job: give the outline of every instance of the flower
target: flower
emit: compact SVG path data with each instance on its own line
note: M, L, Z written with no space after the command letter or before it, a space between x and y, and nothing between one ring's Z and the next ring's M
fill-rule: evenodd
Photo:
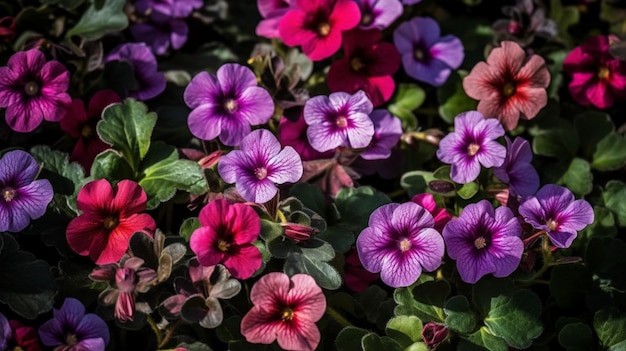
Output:
M8 320L0 311L0 351L11 350L18 351L16 350L27 351L42 351L36 331L34 328L25 326L20 322L16 320Z
M278 29L280 21L290 8L293 0L257 0L257 5L259 12L263 18L256 27L256 35L272 39L281 37Z
M103 62L106 63L114 61L125 61L133 68L135 82L134 86L127 91L128 96L141 100L147 100L157 96L165 90L166 83L165 76L162 72L158 72L156 58L148 46L144 43L126 43L116 47L104 58Z
M509 190L511 195L529 196L535 193L539 187L539 175L531 163L532 159L532 152L528 141L520 137L516 137L512 143L508 136L505 136L507 144L507 151L505 161L501 166L494 168L494 176L503 182L509 185Z
M533 119L547 103L547 94L546 89L550 82L550 75L543 58L537 55L531 55L529 58L519 44L509 41L504 41L499 48L493 49L489 55L486 62L479 62L472 69L469 75L463 79L463 87L468 96L474 99L480 100L477 110L487 117L497 118L509 131L517 126L519 118L528 119Z
M264 128L253 131L242 140L240 150L234 150L222 157L218 165L218 173L227 183L236 183L236 188L240 195L247 201L259 203L269 202L279 191L275 184L295 183L302 177L303 171L301 158L293 148L288 145L281 151L281 145L273 134Z
M408 286L416 282L423 270L433 271L439 267L444 254L444 243L440 233L433 228L434 222L432 215L421 206L412 202L400 204L394 203L384 205L376 209L370 216L368 226L361 232L356 241L356 245L359 257L365 269L373 273L381 272L381 278L384 283L394 288Z
M12 43L17 34L16 29L16 18L9 16L4 17L0 18L0 42L3 42L7 44Z
M326 308L326 302L323 292L311 276L304 274L295 274L290 278L285 273L273 272L265 275L254 284L250 293L250 299L254 305L243 318L241 322L241 332L248 342L255 343L270 344L276 340L281 348L287 350L313 351L318 346L321 336L315 323L324 315Z
M506 134L498 121L491 119L487 119L478 111L467 111L456 116L454 121L455 131L445 136L440 142L437 152L437 156L441 161L452 165L450 175L452 180L461 184L469 183L477 178L481 169L481 165L487 168L502 166L506 156L506 148L494 140Z
M228 268L232 275L238 279L248 279L255 271L261 267L262 257L258 248L251 243L258 238L261 226L260 218L250 206L240 203L230 204L226 199L219 199L211 202L202 208L199 215L201 227L195 230L191 235L189 243L191 249L197 256L199 262L204 266L211 266L221 263Z
M143 231L151 237L156 227L154 219L148 214L139 213L146 210L147 196L143 189L135 182L131 180L122 180L113 188L106 178L89 182L80 190L77 199L77 208L83 213L71 221L67 227L66 234L70 248L79 255L88 256L97 264L101 265L116 262L121 259L128 248L130 239L135 232Z
M188 17L192 13L194 9L197 9L203 6L203 0L138 0L135 4L135 10L142 14L157 13L164 16L182 18Z
M0 108L6 108L5 116L8 126L15 131L26 133L31 132L41 124L43 120L56 122L62 118L66 107L72 100L66 92L69 86L70 77L66 68L60 63L56 61L47 62L43 53L37 49L30 50L18 52L12 55L8 61L7 66L0 67Z
M433 322L429 322L424 325L421 334L423 339L428 348L433 350L448 337L448 329L444 324Z
M556 23L552 20L546 17L545 10L538 2L531 0L517 0L515 6L504 6L501 11L509 18L505 19L500 19L495 22L492 27L496 35L497 42L505 40L517 41L521 46L528 46L534 41L535 36L547 39L555 37L558 33L558 29Z
M345 255L344 277L345 285L351 290L357 292L361 292L365 290L374 282L379 279L379 274L372 273L366 270L359 259L357 250L353 246Z
M285 117L281 118L278 129L278 138L283 146L292 146L300 156L303 161L315 160L329 158L333 157L333 152L329 151L322 153L314 149L309 142L307 136L307 131L308 127L301 114L294 123Z
M311 60L316 61L330 57L340 49L342 40L341 33L346 30L350 30L358 25L361 17L358 5L353 0L295 0L295 6L285 13L279 24L279 34L282 41L289 46L302 46L302 50Z
M363 148L368 146L374 134L374 125L369 116L373 108L372 104L363 91L359 91L352 95L342 92L333 93L328 96L317 96L308 100L304 107L303 114L305 121L309 126L307 130L307 137L312 147L320 152L328 151L340 146L345 146L353 148Z
M402 3L398 0L355 0L359 5L361 13L361 17L360 28L367 30L370 29L384 29L390 26L396 19L402 15L403 11Z
M448 78L452 71L460 66L464 58L464 49L462 43L457 37L450 35L440 37L440 28L436 21L427 17L415 17L409 21L402 22L395 30L393 34L395 44L402 57L402 61L404 69L408 75L417 80L436 86L441 86Z
M434 220L434 227L438 232L442 232L446 224L452 219L452 215L448 212L446 208L440 208L438 207L433 195L429 193L420 193L422 194L417 194L412 197L411 201L421 206L429 212L433 216Z
M522 228L518 220L508 207L499 207L495 210L487 200L482 200L477 203L467 205L463 210L458 218L452 220L444 227L443 234L448 254L451 258L457 261L456 266L463 281L472 284L476 283L484 275L491 273L496 277L505 277L511 274L519 265L524 249L524 245L521 239Z
M162 55L166 53L170 46L174 49L180 49L186 42L189 29L185 21L179 18L173 18L162 15L157 12L150 16L151 21L146 23L138 23L130 26L130 31L135 40L146 43L155 55Z
M563 63L563 71L572 75L572 80L569 84L569 89L572 96L577 103L584 106L592 105L602 109L610 107L618 100L626 98L626 62L615 57L609 52L610 43L618 40L615 36L591 36L581 45L576 47L568 54Z
M198 73L191 81L184 92L184 99L186 104L193 109L189 115L188 120L189 129L194 136L204 140L211 140L219 136L221 142L230 146L237 146L244 137L250 133L250 125L257 125L266 123L271 117L274 111L274 103L270 95L264 88L258 87L255 75L249 68L238 64L225 64L218 69L216 76L205 72Z
M42 343L47 346L56 347L62 350L79 350L104 351L109 341L109 333L107 325L98 315L91 313L86 314L84 305L79 300L72 298L66 298L60 310L54 309L53 314L53 318L43 323L39 328L39 333Z
M0 232L20 232L29 225L31 219L36 219L43 216L54 195L52 186L47 179L35 180L40 170L40 166L29 153L19 150L13 150L5 153L0 159Z
M400 119L392 115L386 110L382 109L374 110L370 115L369 115L374 125L374 134L371 142L365 151L359 155L364 159L369 160L388 159L391 155L391 150L398 142L402 134L402 128Z
M70 160L79 162L88 172L97 154L111 147L103 142L96 132L96 124L100 120L104 108L111 104L121 102L121 98L111 90L101 90L93 95L86 111L82 99L74 99L67 109L64 117L60 122L60 128L71 137L78 139L70 155Z
M390 99L395 89L395 82L392 76L400 66L400 56L396 48L391 43L379 42L383 34L378 30L365 31L357 29L343 33L344 58L337 60L332 63L328 72L327 83L331 91L338 92L354 93L360 90L364 91L375 107L381 105Z
M562 248L568 248L576 237L578 231L583 229L594 221L594 212L590 204L584 200L575 200L574 196L571 191L564 187L552 184L548 184L539 189L535 195L523 200L519 208L519 212L526 222L530 224L536 229L545 230L552 243L557 247Z

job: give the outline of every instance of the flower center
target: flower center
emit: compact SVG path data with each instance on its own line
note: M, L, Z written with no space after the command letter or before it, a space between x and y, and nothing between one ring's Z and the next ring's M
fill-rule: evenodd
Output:
M485 248L487 245L486 239L482 236L479 237L474 240L474 245L478 250Z
M601 66L598 71L597 75L599 79L603 80L607 80L609 78L610 74L610 70L609 68L605 66Z
M86 138L90 138L93 134L93 129L90 125L86 124L81 128L81 136L86 139Z
M365 66L365 65L359 57L355 57L350 61L352 70L357 72L364 68Z
M103 225L106 230L111 230L115 228L119 223L119 222L118 218L111 216L107 218L104 221Z
M1 191L3 199L7 202L7 203L12 201L15 197L16 193L15 189L14 189L10 187L6 187Z
M40 88L38 84L36 82L30 81L25 84L24 89L25 93L29 96L34 96L38 94L40 90Z
M219 239L217 245L218 249L223 252L228 252L228 251L230 248L231 244L228 242L222 239Z
M66 342L67 346L71 346L76 345L78 341L77 336L73 334L68 334L66 338Z
M346 128L348 125L348 121L346 117L344 116L340 116L338 117L337 117L335 122L337 126L337 127L342 128Z
M266 178L268 173L266 168L264 167L258 167L260 168L255 168L254 171L255 176L260 180L262 180Z
M330 33L330 29L331 29L329 24L325 22L319 24L317 30L320 36L326 36Z
M469 156L473 156L477 154L480 149L480 147L479 145L475 143L471 143L467 148L467 153Z
M514 21L510 21L507 29L509 33L515 35L520 33L522 28L522 27L518 22Z
M366 26L372 23L373 19L374 19L372 14L370 13L365 13L364 15L363 13L361 24L362 25Z
M238 107L236 101L233 99L228 99L224 104L224 108L227 112L231 113L235 111Z
M406 238L399 242L399 247L402 252L406 252L407 251L411 248L412 244L411 241Z
M284 308L281 314L281 320L286 321L291 321L293 318L295 314L295 313L292 308L286 307L288 308Z
M546 220L546 225L550 231L553 231L557 229L558 225L558 224L555 220L551 219L550 218L547 222Z
M503 86L502 91L505 97L510 97L514 95L516 91L516 87L515 84L508 82Z

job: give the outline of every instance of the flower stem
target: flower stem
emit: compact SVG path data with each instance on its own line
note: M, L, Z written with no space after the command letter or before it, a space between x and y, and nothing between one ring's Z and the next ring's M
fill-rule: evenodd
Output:
M542 230L535 233L527 238L523 240L524 246L527 246L537 238L546 233Z
M327 314L331 317L338 323L344 327L348 327L353 325L334 309L332 307L328 306L327 305L326 314Z
M148 315L147 321L151 328L154 332L156 336L157 340L157 345L161 345L162 343L162 339L163 337L161 331L158 327L152 316Z
M170 341L174 334L174 332L182 323L182 319L178 319L170 328L169 327L165 336L159 344L159 348L163 348Z

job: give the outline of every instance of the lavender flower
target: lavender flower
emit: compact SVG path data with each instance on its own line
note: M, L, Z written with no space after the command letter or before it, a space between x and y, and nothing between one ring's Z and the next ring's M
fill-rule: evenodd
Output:
M400 119L390 114L387 110L381 109L376 109L369 115L374 125L374 135L369 146L364 152L359 155L365 160L388 159L391 155L391 150L398 142L402 134L402 128Z
M590 204L584 200L575 200L574 196L571 191L564 187L552 184L544 185L534 196L528 198L522 202L519 208L519 212L526 222L530 224L536 229L545 230L552 243L559 248L565 248L569 247L577 235L577 231L582 230L587 225L593 223L594 219L594 213Z
M134 70L135 86L127 92L128 96L141 100L148 100L158 95L165 90L166 83L164 74L157 71L157 64L156 59L148 46L144 43L125 43L115 48L107 55L103 61L105 63L118 60L128 62Z
M506 148L494 140L506 133L497 119L487 119L480 113L476 111L469 111L457 115L454 121L455 131L442 138L437 151L437 156L441 161L452 165L451 170L451 180L463 184L471 182L477 178L481 169L481 165L487 168L501 166L505 160L506 154Z
M370 215L368 226L359 235L356 242L357 251L364 268L372 273L381 272L381 278L384 283L392 287L408 286L417 281L423 270L433 271L439 267L444 253L444 243L442 237L434 228L434 221L432 215L418 204L411 202L401 204L392 203L381 206Z
M218 68L216 76L203 71L194 77L185 90L184 99L187 105L194 110L188 116L189 129L194 136L204 140L211 140L219 136L221 142L230 146L237 146L244 137L250 133L250 125L257 125L266 123L271 117L274 111L274 103L271 96L264 88L258 87L255 75L249 68L238 64L226 64Z
M0 351L5 351L8 347L8 343L12 338L12 329L10 324L6 317L0 311Z
M14 150L6 153L0 159L0 232L18 232L27 227L31 219L36 219L44 215L48 206L54 195L53 189L49 181L45 179L34 180L39 172L40 166L29 153L19 150Z
M440 28L436 21L427 17L416 17L408 21L401 23L394 32L394 42L402 57L403 66L407 74L417 80L428 83L434 86L440 86L447 80L452 71L460 66L464 58L464 49L462 43L456 36L448 35L440 38Z
M524 246L521 237L522 229L520 223L509 208L501 207L494 209L487 199L477 203L468 205L464 208L459 217L450 221L443 230L443 235L450 258L457 260L457 269L463 281L473 284L486 274L492 273L496 277L505 277L511 274L518 267L524 250Z
M345 146L353 148L363 148L368 146L374 134L374 125L369 116L373 109L373 105L364 92L360 90L353 95L342 92L333 93L328 96L317 96L308 100L304 106L303 113L305 121L309 126L307 130L307 137L312 147L320 152L328 151L340 146Z
M505 137L507 144L507 153L504 163L499 167L494 168L494 175L503 182L509 185L510 194L514 196L526 196L534 194L537 190L540 182L539 177L537 172L531 163L532 159L532 152L528 141L520 137L516 137L512 144L508 136Z
M136 41L144 42L149 46L154 54L158 55L162 55L166 53L170 46L174 49L178 49L182 47L187 40L188 30L188 26L182 19L166 17L158 13L150 16L151 21L147 23L141 23L135 24L130 27L130 31Z
M356 0L361 10L361 19L360 28L368 30L371 29L384 29L390 26L396 19L402 15L403 11L402 3L398 0Z
M276 184L281 184L289 182L295 183L302 177L303 169L301 158L292 147L286 146L281 152L281 145L272 133L264 129L259 129L252 132L242 140L240 150L234 150L222 157L218 165L218 173L227 183L236 183L236 189L245 200L258 203L265 203L272 199L278 191Z
M136 10L140 13L144 14L155 13L155 12L170 17L186 18L195 10L203 6L203 0L138 0L135 5Z
M55 349L66 350L79 350L104 351L109 341L109 333L107 325L98 315L90 313L85 314L85 307L79 300L72 298L66 298L60 310L54 309L53 314L54 318L42 324L39 328L39 333L42 343L47 346L59 346Z

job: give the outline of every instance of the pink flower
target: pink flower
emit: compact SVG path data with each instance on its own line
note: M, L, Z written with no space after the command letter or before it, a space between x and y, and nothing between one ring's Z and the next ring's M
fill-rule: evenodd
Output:
M308 140L307 133L308 126L304 120L304 116L300 115L297 121L293 122L284 116L281 120L278 129L278 138L282 146L292 146L301 157L302 161L316 160L320 159L331 158L335 152L329 151L323 153L316 150L312 147Z
M550 75L543 58L537 55L531 55L529 58L519 44L509 41L502 41L501 47L493 49L489 55L486 62L479 62L463 81L463 86L467 95L474 99L480 100L477 110L488 118L495 117L510 131L517 126L519 118L530 119L534 118L547 103L547 94L546 89L550 82Z
M342 31L352 29L359 24L361 17L359 7L353 0L295 0L295 6L284 15L279 24L279 34L282 41L289 46L302 46L302 50L311 60L316 61L329 57L338 51L341 46L342 38Z
M626 99L626 62L611 55L609 51L610 42L614 41L616 37L598 36L589 38L581 45L568 54L563 63L563 71L572 75L573 80L569 83L569 89L575 101L584 106L593 105L598 108L604 109L613 106L615 99Z
M278 28L280 21L285 13L290 9L290 5L293 0L257 0L257 5L259 12L263 18L256 27L256 35L268 38L278 38L280 37Z
M417 194L412 197L411 201L425 208L433 217L435 222L434 227L437 231L441 233L446 224L452 219L452 215L448 212L446 208L440 208L438 207L433 195L428 193L420 193L422 194Z
M202 226L192 233L189 244L192 250L197 256L199 262L204 266L211 266L220 263L227 267L233 276L238 279L248 279L255 271L261 267L262 257L258 248L251 243L257 239L260 232L260 218L250 206L240 203L230 204L226 199L219 199L211 202L201 209L199 220Z
M241 332L248 342L255 343L270 344L277 340L280 347L285 350L314 351L320 342L320 333L315 323L324 315L326 307L326 301L321 288L317 286L313 278L304 274L297 274L290 278L284 273L274 272L266 275L256 282L250 293L250 298L254 306L243 318L241 324Z

